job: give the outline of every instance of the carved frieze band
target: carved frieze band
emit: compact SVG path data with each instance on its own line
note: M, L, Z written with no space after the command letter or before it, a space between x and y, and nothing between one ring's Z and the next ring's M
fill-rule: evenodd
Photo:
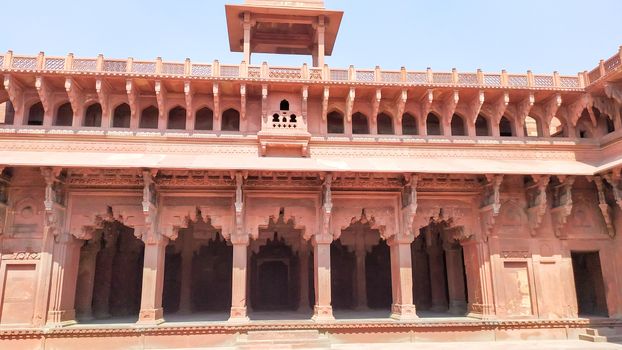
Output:
M39 260L41 256L41 254L37 252L27 252L23 251L21 252L17 252L1 254L1 259L4 260L21 260L19 261L28 260Z

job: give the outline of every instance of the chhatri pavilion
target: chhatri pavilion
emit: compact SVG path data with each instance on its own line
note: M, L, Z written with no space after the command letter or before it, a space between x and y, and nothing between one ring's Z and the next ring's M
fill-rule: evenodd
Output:
M0 54L0 349L183 349L213 347L227 349L321 347L351 343L535 339L611 340L622 335L622 49L592 69L572 75L500 72L418 71L329 67L324 58L332 54L343 12L325 9L323 0L250 0L224 7L231 51L241 52L241 64L182 62L94 57ZM251 60L253 52L312 56L312 65L277 67Z

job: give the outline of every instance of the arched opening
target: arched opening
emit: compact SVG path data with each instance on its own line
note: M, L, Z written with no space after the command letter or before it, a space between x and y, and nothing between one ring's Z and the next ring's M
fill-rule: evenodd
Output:
M149 106L142 111L139 124L139 128L148 129L158 129L159 110L156 106Z
M101 319L132 316L137 318L140 309L144 248L143 242L134 236L133 229L124 225L118 221L104 221L102 229L95 231L92 239L84 242L80 252L75 307L78 319L88 320L92 318Z
M233 254L232 246L221 237L220 230L212 225L210 217L204 216L198 208L195 217L188 222L188 227L180 230L178 239L174 242L170 242L166 249L165 272L163 294L163 307L165 312L186 314L200 312L221 312L229 310L231 303L231 274Z
M182 130L186 128L186 109L179 106L177 106L169 111L168 116L167 129L171 129Z
M377 309L381 312L389 312L392 301L391 266L390 252L386 242L380 238L380 231L372 226L363 210L358 220L353 219L349 226L341 231L340 239L331 242L331 280L332 304L336 312L335 316L339 318L341 310L358 310Z
M467 310L466 270L464 261L463 250L460 244L451 239L453 230L461 230L461 227L451 227L448 221L431 222L427 227L421 228L421 233L411 244L411 256L413 264L413 292L414 302L418 310L448 313L456 315L464 315Z
M71 104L67 102L58 107L54 121L55 119L54 126L72 126L73 118L73 110Z
M279 109L282 111L289 111L289 102L285 99L280 102Z
M442 133L441 127L440 118L433 113L429 113L427 116L426 121L426 125L427 135L441 135Z
M538 120L530 116L525 117L524 126L524 135L527 137L537 137L542 136L541 132L540 131L540 124L539 126Z
M342 114L336 111L333 111L327 114L327 132L330 134L342 134L345 132L344 125L344 118Z
M196 112L195 117L195 130L213 130L213 111L207 107L203 107Z
M353 114L352 119L352 133L355 134L369 134L370 132L369 127L368 120L367 116L359 112L357 112Z
M0 124L8 125L12 125L14 122L14 116L15 112L12 103L9 101L7 101L3 103L0 103Z
M565 126L557 117L553 117L550 122L549 125L549 133L551 137L567 137L567 134Z
M378 134L390 134L390 135L394 134L394 129L392 117L384 113L382 113L377 116L378 130Z
M101 127L102 117L102 108L100 103L94 103L87 108L86 112L84 117L83 126L88 127Z
M43 125L44 114L45 114L44 108L41 102L34 103L29 109L27 123L27 125Z
M479 116L476 119L475 126L476 136L490 136L491 134L488 119L481 115L477 115Z
M415 117L408 113L404 113L402 117L402 134L405 135L418 135L417 124Z
M500 121L499 124L499 128L500 136L503 137L508 137L515 136L513 130L513 126L511 122L507 117L503 116Z
M240 115L238 111L234 109L228 109L222 113L222 131L240 131Z
M112 125L113 128L129 128L130 126L131 114L131 110L129 105L125 103L122 103L114 109Z
M259 227L259 237L250 243L250 296L250 305L253 311L291 311L298 310L311 311L309 277L313 275L313 265L310 261L311 249L308 241L303 240L303 231L296 228L293 222L285 217L285 208L281 208L278 218L270 217L268 225Z
M466 130L464 120L461 116L455 114L452 116L451 123L451 135L454 136L466 136Z
M590 116L588 110L584 109L580 117L577 122L576 129L576 136L579 138L590 138L594 137L594 130Z

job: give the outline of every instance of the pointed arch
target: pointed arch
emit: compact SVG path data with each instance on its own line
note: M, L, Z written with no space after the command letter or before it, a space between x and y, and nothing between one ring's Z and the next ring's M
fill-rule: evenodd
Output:
M391 135L395 134L394 129L393 120L391 116L385 113L381 113L377 116L377 120L378 134L387 134Z
M28 114L27 125L43 125L44 116L45 112L43 105L40 101L37 101L37 102L30 106Z
M231 108L224 111L222 115L222 124L221 131L240 131L240 112L235 109Z
M337 110L335 110L328 113L327 118L327 133L332 134L342 134L345 132L344 121L344 117L342 113Z
M71 103L67 102L62 104L56 109L56 113L54 119L54 126L72 126L73 118L73 109Z
M475 128L476 136L491 136L491 131L490 126L489 119L484 116L481 114L479 114L476 119L475 124Z
M203 107L196 111L195 116L195 130L213 130L213 111L208 107Z
M426 125L427 135L442 135L442 132L440 118L435 114L431 112L427 116L426 121Z
M542 131L542 127L541 123L539 119L528 115L528 116L525 117L524 125L523 126L523 130L525 137L540 137L543 135Z
M130 106L126 103L122 103L116 107L113 112L112 127L115 128L129 128L130 126L131 114L131 110Z
M100 103L94 103L87 107L83 120L83 126L88 127L101 127L102 119L102 108Z
M508 117L504 116L502 116L499 122L499 132L501 137L511 137L516 135L514 130L514 126L512 122Z
M182 130L186 129L186 109L178 105L173 108L169 110L167 124L167 129Z
M566 124L562 122L559 118L553 116L550 121L549 124L549 135L552 137L568 137L568 133L567 131Z
M416 135L418 134L418 130L417 121L415 117L412 114L408 113L404 113L402 117L402 134L405 135Z
M464 119L459 115L455 113L452 117L451 122L451 135L454 136L466 136L466 128Z
M369 126L368 117L362 113L361 112L357 112L352 115L352 133L355 134L368 134L370 133Z
M139 128L150 129L157 129L158 127L159 109L152 105L142 110L140 118Z
M15 111L13 106L10 100L8 100L3 103L0 103L0 124L8 125L12 125L14 123L14 119Z

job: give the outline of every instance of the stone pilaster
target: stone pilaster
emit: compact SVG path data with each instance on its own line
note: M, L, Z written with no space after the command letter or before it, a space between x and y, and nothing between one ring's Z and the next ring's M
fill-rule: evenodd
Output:
M250 240L248 235L231 235L231 242L233 246L232 279L232 298L229 322L247 322L249 319L247 313L247 269L248 271L247 260L248 248Z
M330 251L330 245L333 240L332 235L327 234L317 235L313 236L312 242L314 249L314 271L315 293L315 298L314 313L312 319L316 321L329 321L334 320L331 303L331 274Z
M412 236L399 237L393 236L387 241L390 247L391 263L392 289L393 302L391 308L391 318L399 320L410 320L418 318L416 314L416 309L413 303L413 291L411 251Z
M146 239L142 238L145 244L142 287L141 296L141 304L138 322L137 323L141 325L155 325L164 322L162 303L162 299L164 276L165 249L169 239L160 235L150 234Z

